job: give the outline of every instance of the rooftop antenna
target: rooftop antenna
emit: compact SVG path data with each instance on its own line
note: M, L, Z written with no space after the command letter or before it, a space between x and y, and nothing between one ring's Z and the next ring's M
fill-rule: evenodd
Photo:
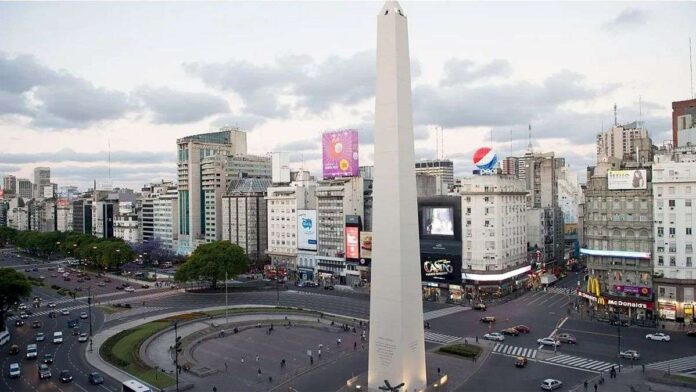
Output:
M618 126L617 115L617 106L615 102L613 109L614 109L614 125L615 127Z
M528 126L528 152L531 154L533 152L532 139L532 130L531 123L529 123Z

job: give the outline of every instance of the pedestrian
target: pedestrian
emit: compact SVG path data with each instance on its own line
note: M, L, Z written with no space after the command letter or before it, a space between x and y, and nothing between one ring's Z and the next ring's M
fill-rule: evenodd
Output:
M310 365L313 365L314 360L312 355L311 357L310 355Z
M441 370L438 366L437 370L437 374L439 378L441 374Z
M357 349L357 341L354 341L354 351L358 350Z
M217 392L217 388L214 386L212 389L213 392Z
M341 338L338 338L337 341L337 346L340 346L341 344Z
M478 343L479 339L477 335L475 338L476 343Z
M280 365L281 368L284 368L286 363L285 359L282 359Z
M467 345L468 344L467 339L464 339L464 344Z
M245 361L243 354L241 357L241 363L243 364Z
M268 379L269 383L272 383L272 376L269 375Z
M595 382L594 387L594 391L597 392L598 388L597 384Z
M257 363L259 362L259 358L260 358L258 354L257 354L255 358Z
M224 371L228 372L228 363L226 362L224 363L225 367L226 370Z
M321 358L321 349L318 350L318 356L320 360Z
M642 366L642 372L645 373L645 364L640 365Z
M261 369L259 368L258 367L257 376L258 377L260 377L262 373Z
M585 379L583 386L584 384L584 390L587 391L588 385L587 379L586 381Z

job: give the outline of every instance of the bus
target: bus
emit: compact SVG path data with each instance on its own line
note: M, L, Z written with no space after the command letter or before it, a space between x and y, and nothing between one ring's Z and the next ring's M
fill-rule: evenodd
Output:
M128 380L122 383L122 392L152 392L152 390L148 387L140 382L139 382L135 380Z
M10 335L8 330L6 330L0 332L0 346L1 346L8 343L10 340Z

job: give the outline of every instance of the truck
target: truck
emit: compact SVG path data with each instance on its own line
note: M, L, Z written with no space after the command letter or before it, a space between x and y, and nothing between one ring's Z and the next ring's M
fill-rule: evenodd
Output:
M552 274L545 274L540 277L540 283L545 286L549 286L555 283L557 280L556 276Z

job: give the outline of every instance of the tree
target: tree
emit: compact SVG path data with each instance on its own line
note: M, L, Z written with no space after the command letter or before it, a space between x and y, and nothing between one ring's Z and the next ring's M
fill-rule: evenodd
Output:
M0 248L4 247L6 243L14 243L16 240L18 233L18 231L14 229L7 227L0 227Z
M17 303L30 296L32 291L31 284L25 276L11 268L0 268L0 330L5 330L5 326L7 311Z
M177 272L174 277L176 281L185 282L197 280L201 280L209 282L212 288L216 288L218 282L224 280L226 272L229 279L239 274L247 271L249 262L248 258L243 249L239 246L228 241L218 241L198 246L188 259Z

